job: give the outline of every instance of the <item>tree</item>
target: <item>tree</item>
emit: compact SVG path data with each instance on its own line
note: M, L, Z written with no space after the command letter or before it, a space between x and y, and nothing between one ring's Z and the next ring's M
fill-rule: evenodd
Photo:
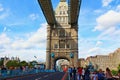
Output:
M11 60L7 62L6 66L9 67L18 67L19 66L19 62L15 60Z
M31 61L29 65L30 67L34 67L37 63L38 65L37 61Z
M117 75L118 72L115 70L113 70L111 71L113 75Z
M0 66L4 65L3 64L3 60L1 58L0 62Z
M28 66L28 63L25 61L21 61L20 64L20 66Z
M120 69L120 63L117 68L118 68L119 71Z

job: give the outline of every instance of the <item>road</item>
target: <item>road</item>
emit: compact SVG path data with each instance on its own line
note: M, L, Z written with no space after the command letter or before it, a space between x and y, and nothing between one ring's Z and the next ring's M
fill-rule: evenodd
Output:
M63 72L43 72L41 73L29 75L18 77L7 79L4 80L61 80L65 73Z

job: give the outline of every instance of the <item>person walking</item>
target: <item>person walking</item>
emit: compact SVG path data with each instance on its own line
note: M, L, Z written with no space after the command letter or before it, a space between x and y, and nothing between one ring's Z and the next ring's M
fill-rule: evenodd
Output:
M118 76L119 80L120 80L120 70L118 70Z
M82 80L85 80L85 68L82 68Z
M93 73L92 80L98 80L98 78L97 71L94 71Z
M88 66L85 71L85 80L91 80L90 77L90 72Z
M81 80L82 72L82 67L78 67L77 70L77 80Z
M105 75L106 79L107 80L114 80L111 72L109 68L107 66L106 71Z
M72 68L70 66L68 69L69 76L69 80L73 79L72 78Z
M76 80L76 68L74 66L73 71L73 80Z
M103 69L99 69L98 76L98 80L104 80L105 76L105 75L102 70Z

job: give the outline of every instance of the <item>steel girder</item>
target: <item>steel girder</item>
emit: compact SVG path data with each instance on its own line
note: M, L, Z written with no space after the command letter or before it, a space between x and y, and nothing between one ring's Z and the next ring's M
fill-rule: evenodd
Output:
M69 7L68 11L69 19L69 24L73 25L77 25L78 24L78 20L80 8L81 4L81 0L70 0L68 1Z
M69 17L68 15L69 19L69 24L73 25L77 25L78 24L78 20L79 14L81 3L82 0L68 0L69 10L68 8L68 13ZM44 15L46 19L48 24L53 25L57 24L56 23L56 21L53 8L52 5L51 0L38 0L39 3Z
M40 6L46 19L48 24L50 25L54 25L56 22L54 13L52 5L51 0L38 0Z

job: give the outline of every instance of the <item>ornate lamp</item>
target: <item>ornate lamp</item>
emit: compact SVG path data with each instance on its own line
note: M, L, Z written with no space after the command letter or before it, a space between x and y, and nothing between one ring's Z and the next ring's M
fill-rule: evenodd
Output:
M51 53L51 57L54 58L55 56L55 54L53 53Z
M74 54L72 53L70 53L70 58L74 58Z

